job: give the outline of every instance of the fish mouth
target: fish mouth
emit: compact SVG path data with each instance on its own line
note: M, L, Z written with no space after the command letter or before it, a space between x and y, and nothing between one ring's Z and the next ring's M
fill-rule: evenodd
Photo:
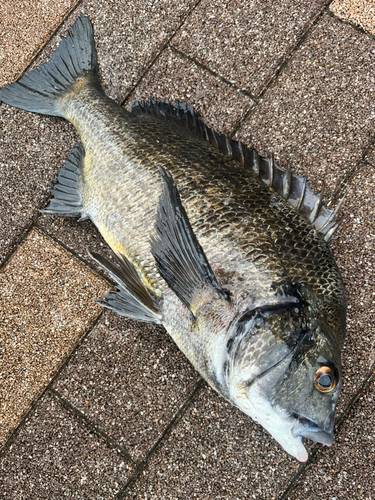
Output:
M297 421L292 428L291 431L293 437L302 437L310 440L316 442L321 443L327 446L331 446L334 438L333 429L330 431L326 431L321 428L313 422L303 417L297 417Z

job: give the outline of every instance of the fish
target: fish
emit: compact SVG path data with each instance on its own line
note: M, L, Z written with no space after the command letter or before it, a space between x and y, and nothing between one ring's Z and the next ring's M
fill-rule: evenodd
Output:
M263 427L292 456L302 462L308 460L305 439L331 446L333 441L334 415L342 383L341 352L345 336L346 302L343 280L328 246L337 227L336 211L322 203L322 192L314 193L303 177L278 167L273 157L265 158L236 141L207 127L198 113L189 104L149 99L135 103L129 112L105 94L100 83L92 24L87 17L80 15L49 61L0 89L0 100L9 105L32 112L65 118L76 128L81 142L74 147L51 190L52 197L42 213L91 220L114 252L112 260L92 252L91 257L108 272L117 287L97 302L125 317L162 325L199 373L215 391Z

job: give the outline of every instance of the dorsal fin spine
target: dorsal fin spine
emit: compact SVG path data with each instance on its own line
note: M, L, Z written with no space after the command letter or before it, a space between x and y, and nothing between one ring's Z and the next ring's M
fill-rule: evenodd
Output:
M317 198L313 209L310 214L309 219L312 224L316 219L319 214L321 207L322 204L323 188L320 193L317 194Z
M268 161L269 163L269 174L270 178L269 185L272 186L273 186L274 182L274 157L272 152Z
M258 153L254 150L253 151L253 160L252 169L256 176L259 178L260 168L259 161L259 157Z
M291 186L291 178L292 174L289 162L287 168L287 169L284 174L283 181L283 195L284 199L288 200L290 194Z
M303 182L301 193L297 203L296 207L295 207L298 212L301 207L302 206L305 195L306 189L306 185L307 181L305 176L304 175L302 183Z
M238 148L240 156L240 162L242 167L246 166L245 165L244 149L242 144L241 141L238 141Z

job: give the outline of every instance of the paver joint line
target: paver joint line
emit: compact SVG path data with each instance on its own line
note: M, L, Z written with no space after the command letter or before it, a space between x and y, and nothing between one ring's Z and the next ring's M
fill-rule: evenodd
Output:
M102 310L97 317L89 327L85 334L70 355L66 359L49 383L44 389L39 398L35 400L29 410L20 421L18 425L10 435L6 442L0 448L0 460L12 445L25 423L31 419L37 407L38 403L44 396L51 389L59 375L64 369L74 355L76 351L85 340L92 330L100 320L103 314Z
M283 70L291 60L300 47L307 38L314 27L318 24L320 20L327 11L332 0L328 0L321 10L316 16L315 18L301 35L301 36L296 43L284 57L281 63L258 96L256 96L255 103L248 112L247 111L233 128L229 135L231 138L235 138L237 133L248 118L262 101L265 95L277 82L279 77Z
M216 78L220 79L222 82L236 90L238 92L246 96L251 98L256 103L259 99L258 97L243 89L237 86L208 67L196 60L192 57L184 52L175 47L172 42L170 45L171 50L199 67L209 73Z
M50 387L49 392L53 393L59 400L62 405L69 411L77 416L86 423L86 424L93 432L102 437L106 440L108 444L114 446L117 450L120 453L129 461L135 465L138 463L134 462L130 454L126 448L119 444L100 428L78 409L73 405L56 390L52 387Z
M149 451L145 458L138 465L134 473L129 479L122 489L121 489L113 500L124 500L124 496L129 489L133 486L140 475L147 465L150 459L163 445L163 443L173 428L178 422L182 417L190 405L192 401L196 398L199 393L201 389L205 384L205 381L201 378L196 384L194 389L190 395L185 402L171 420L165 429L163 433L155 444Z
M339 16L339 15L332 11L332 6L335 2L335 0L331 0L328 11L328 13L331 17L336 19L345 24L353 28L361 34L372 38L375 39L375 26L373 26L373 32L370 32L364 29L363 27L356 23L354 18L351 20Z
M175 35L190 15L197 7L201 2L203 0L198 0L188 11L181 21L179 26L174 30L165 43L161 49L155 56L138 79L136 83L132 86L120 103L121 106L125 106L130 96L146 76L157 61L161 55L170 44L171 41Z

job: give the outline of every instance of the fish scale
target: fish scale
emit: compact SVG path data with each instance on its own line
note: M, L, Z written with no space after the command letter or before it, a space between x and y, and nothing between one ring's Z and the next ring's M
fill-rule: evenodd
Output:
M134 104L130 114L104 94L99 82L92 26L88 19L81 15L53 55L51 61L23 76L19 81L0 90L0 99L9 104L29 111L64 117L74 125L83 143L75 146L51 190L53 196L43 213L52 215L88 218L94 223L114 252L112 261L95 253L89 254L106 269L117 285L117 289L108 293L99 303L121 315L141 321L162 324L196 369L217 392L261 425L293 456L303 462L308 456L302 439L309 439L328 445L332 444L335 409L342 384L341 349L345 334L346 303L343 281L327 245L337 226L333 219L336 212L322 203L322 193L314 193L303 178L279 167L272 158L266 159L237 142L208 128L194 110L186 104L150 100Z

